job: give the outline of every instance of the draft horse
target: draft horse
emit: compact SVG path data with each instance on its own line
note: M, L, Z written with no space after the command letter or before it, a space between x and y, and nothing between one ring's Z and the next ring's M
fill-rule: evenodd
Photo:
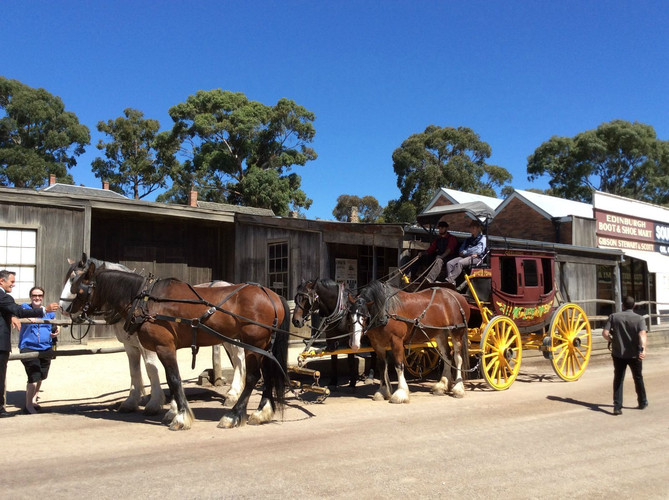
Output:
M328 350L335 350L343 339L348 339L350 332L350 326L348 310L348 297L350 290L330 279L317 279L304 281L298 286L294 300L295 305L292 322L295 327L302 328L311 315L318 315L322 321L317 326L317 339L323 332ZM354 354L349 354L347 358L350 378L348 387L355 387L358 375ZM332 377L329 385L338 385L338 364L337 355L332 355L331 360Z
M264 381L264 388L258 409L248 419L248 424L259 424L271 421L276 411L282 411L285 403L286 375L290 312L287 301L270 290L259 285L245 283L231 286L197 288L173 278L159 279L146 278L136 273L116 270L99 269L92 261L73 281L70 290L72 297L70 315L109 312L125 316L125 331L136 334L143 347L156 353L165 370L167 382L171 395L171 406L164 419L172 430L190 429L194 417L185 396L176 357L176 350L190 346L195 354L200 346L216 345L224 341L246 348L246 379L242 393L232 409L225 408L218 427L229 428L240 426L245 416L249 398L261 375Z
M129 335L123 328L124 324L120 315L114 314L108 314L104 318L113 330L117 340L123 344L128 359L131 382L130 390L127 397L118 408L118 412L133 412L138 410L142 398L145 394L143 379L141 369L141 360L144 360L146 372L150 382L150 398L144 408L144 414L149 415L155 415L161 410L165 402L165 396L161 386L158 367L159 361L155 352L144 350L136 335ZM67 273L63 289L60 295L60 307L65 314L69 316L73 297L70 291L73 282L87 266L89 262L93 262L98 270L107 269L127 271L131 270L121 264L103 261L87 257L85 252L79 262L68 260L70 267Z
M362 289L358 297L348 297L351 304L350 312L353 329L351 336L351 348L359 349L363 333L367 335L380 363L381 373L379 387L374 395L374 400L388 400L392 403L409 403L410 392L404 376L405 353L404 343L421 342L434 339L442 359L448 359L448 336L452 342L456 373L454 379L450 364L445 362L441 379L431 388L434 394L444 394L450 391L454 397L463 397L462 365L467 343L467 325L471 310L465 298L455 291L444 288L433 288L411 293L402 291L380 281L374 281ZM385 353L387 349L391 350L394 359L398 382L397 390L393 393L388 374L388 368Z
M116 314L104 317L119 342L123 344L128 360L131 382L129 394L118 408L118 412L133 412L138 410L145 393L140 361L144 361L145 368L150 384L150 396L144 407L144 414L149 415L155 415L161 410L165 402L165 396L161 385L159 373L159 361L155 352L144 349L136 335L130 335L124 329L124 318ZM79 262L68 259L70 265L60 297L60 307L65 314L69 315L73 297L70 291L73 281L81 272L87 268L89 262L95 263L97 270L105 269L127 271L132 271L122 264L89 258L84 252ZM233 368L233 378L228 392L225 397L225 404L232 406L237 400L243 389L245 373L244 350L229 343L223 343L225 348L229 355ZM197 287L212 287L227 286L231 284L224 281L214 281L194 286Z

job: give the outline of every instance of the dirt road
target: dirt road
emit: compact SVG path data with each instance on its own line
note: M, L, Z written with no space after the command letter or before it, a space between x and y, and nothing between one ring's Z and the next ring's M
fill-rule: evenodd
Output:
M170 432L158 418L120 414L109 410L124 397L129 380L124 353L55 359L40 399L45 412L0 420L0 490L3 498L278 498L582 498L668 498L669 492L669 398L666 383L669 372L669 348L651 353L644 365L650 407L639 412L630 375L626 379L624 415L615 418L611 413L612 366L606 358L595 359L579 382L563 383L554 376L548 364L524 367L517 382L507 391L495 392L476 382L468 383L465 399L431 396L428 384L412 384L412 403L405 405L371 402L372 386L359 386L354 394L342 388L320 405L303 405L291 398L283 421L261 426L227 430L217 428L222 398L218 391L195 385L196 377L211 361L201 354L195 370L190 370L190 352L180 351L182 372L197 421L190 431ZM20 362L10 362L8 395L11 411L19 412L25 378ZM255 408L259 399L255 394L250 404Z

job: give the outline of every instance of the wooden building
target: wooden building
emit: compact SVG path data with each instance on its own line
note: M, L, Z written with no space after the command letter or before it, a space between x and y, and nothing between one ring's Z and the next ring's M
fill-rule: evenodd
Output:
M159 277L175 277L194 284L217 280L260 283L273 289L288 299L292 299L301 280L321 277L346 280L352 287L362 286L373 279L384 277L397 265L405 234L401 225L361 224L276 217L268 210L197 201L196 195L191 197L190 205L173 205L129 199L109 190L56 184L39 191L0 187L0 267L17 271L17 286L13 294L17 302L28 301L28 291L34 284L45 288L47 300L57 300L62 289L64 276L69 266L68 259L78 259L83 252L97 259L121 263L143 274L151 273ZM92 337L107 337L108 333L105 328L95 328Z

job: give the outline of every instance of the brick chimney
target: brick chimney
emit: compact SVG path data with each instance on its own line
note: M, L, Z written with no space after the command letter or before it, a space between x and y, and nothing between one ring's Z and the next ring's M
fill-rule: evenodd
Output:
M56 183L56 175L54 174L50 174L49 177L49 186L55 185Z
M197 207L198 205L197 198L198 200L198 192L195 190L191 190L189 194L189 206L193 207Z
M103 189L105 190L109 190L109 181L103 181L102 184Z
M352 207L351 208L351 213L350 217L349 222L354 223L359 223L360 221L359 215L358 212L358 207L354 206Z

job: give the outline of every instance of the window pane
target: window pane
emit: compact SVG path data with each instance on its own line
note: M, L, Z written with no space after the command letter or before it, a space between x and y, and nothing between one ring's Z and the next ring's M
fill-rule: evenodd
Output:
M17 248L21 246L22 235L22 231L18 230L8 230L7 239L7 246L10 247L17 247Z
M36 231L22 231L22 237L21 246L24 248L36 248Z
M36 248L24 248L21 254L21 264L34 265L36 264Z

